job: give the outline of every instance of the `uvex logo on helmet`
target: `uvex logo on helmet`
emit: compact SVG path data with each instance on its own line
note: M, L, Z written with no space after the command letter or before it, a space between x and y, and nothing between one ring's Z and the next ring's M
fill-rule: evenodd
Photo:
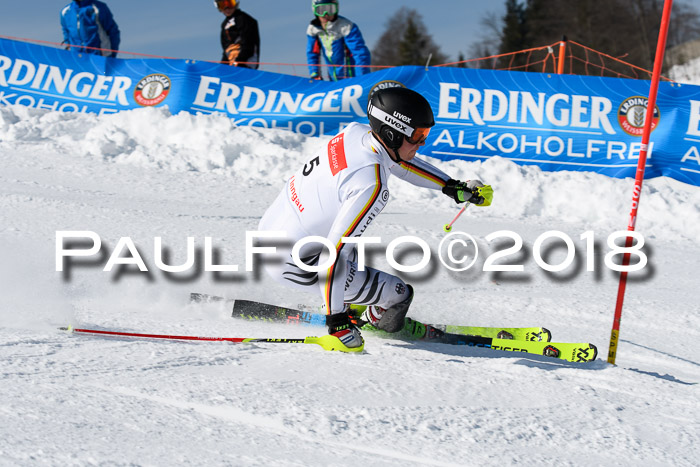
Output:
M393 116L409 124L411 123L411 118L404 115L396 111L394 111L393 114Z
M385 114L384 117L384 121L388 124L396 128L400 131L405 134L408 134L408 126L405 124L393 118L387 114Z

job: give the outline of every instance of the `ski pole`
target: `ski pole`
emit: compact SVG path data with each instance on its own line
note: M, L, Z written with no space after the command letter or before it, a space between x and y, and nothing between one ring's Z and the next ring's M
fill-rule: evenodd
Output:
M443 230L446 232L450 232L452 228L452 226L463 213L471 203L470 202L466 202L466 203L450 223L444 225Z
M309 336L301 338L252 338L230 337L211 337L180 335L149 334L143 333L100 330L75 328L71 326L58 328L61 330L76 334L134 338L183 341L189 341L226 342L243 344L246 343L267 343L290 344L315 344L321 346L324 350L331 351L335 350L349 352L357 351L340 345L340 342L337 337L327 335L318 337L314 336Z

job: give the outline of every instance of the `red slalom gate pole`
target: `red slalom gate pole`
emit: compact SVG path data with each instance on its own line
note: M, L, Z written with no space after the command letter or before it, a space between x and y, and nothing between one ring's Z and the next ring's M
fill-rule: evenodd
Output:
M636 173L631 210L628 223L628 231L634 231L641 194L653 118L664 55L672 5L672 0L665 0L658 39L650 89L646 112L646 118L643 131L641 148ZM628 273L625 269L621 271L614 318L611 334L608 356L608 363L615 364L616 355L618 344L621 318ZM631 254L627 251L623 256L622 265L623 269L629 266ZM625 248L629 249L632 245L633 237L626 236Z

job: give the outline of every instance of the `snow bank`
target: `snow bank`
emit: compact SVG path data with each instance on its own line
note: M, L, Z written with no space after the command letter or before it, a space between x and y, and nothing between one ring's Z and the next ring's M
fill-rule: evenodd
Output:
M54 145L66 153L122 164L180 172L187 171L211 173L277 187L304 161L329 139L308 137L288 131L234 126L229 118L221 114L208 115L170 114L167 108L150 108L99 116L88 114L65 114L14 106L0 108L0 136L6 145ZM503 158L496 157L475 162L429 160L455 178L466 179L479 178L494 186L496 200L489 210L471 209L471 216L507 219L539 219L580 225L584 229L625 230L631 203L632 179L615 179L593 173L567 171L545 172L534 166L519 166ZM665 177L645 181L636 229L648 236L662 236L669 240L686 240L700 243L700 189ZM442 194L426 190L415 190L412 186L392 180L393 207L399 208L418 205L431 210L431 202Z
M700 85L700 58L695 58L683 64L673 66L668 73L669 78L680 83L696 85Z

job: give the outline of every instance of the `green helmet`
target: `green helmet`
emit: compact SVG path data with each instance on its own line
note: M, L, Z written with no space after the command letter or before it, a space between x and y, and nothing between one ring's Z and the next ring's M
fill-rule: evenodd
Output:
M314 14L319 17L327 16L332 17L338 14L338 0L312 0L312 10Z

